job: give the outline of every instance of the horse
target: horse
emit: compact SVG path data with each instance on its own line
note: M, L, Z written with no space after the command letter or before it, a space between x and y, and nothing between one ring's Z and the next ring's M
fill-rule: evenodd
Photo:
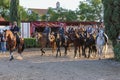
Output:
M96 38L96 45L99 58L100 60L103 56L103 51L105 47L105 54L107 50L107 45L108 39L107 35L104 33L105 32L101 30L101 32L100 30ZM105 58L105 55L104 56Z
M47 41L47 34L45 33L38 33L37 31L35 38L36 36L36 43L37 41L39 45L40 43L41 50L40 48L41 52L41 56L43 56L43 54L45 54L44 48L46 47Z
M7 43L7 47L10 53L10 60L9 58L10 61L14 59L13 55L13 51L17 49L18 49L18 52L21 58L19 59L22 59L22 53L24 49L24 38L20 38L20 43L18 45L16 38L16 36L11 32L13 31L7 30L3 31L5 32L4 36ZM17 46L16 47L16 45L17 45Z
M61 57L61 49L60 48L62 44L61 45L62 42L61 37L59 33L57 33L56 38L56 44L57 48L56 59L58 56L58 52L60 55Z
M81 34L81 32L79 35L79 31L75 30L75 31L71 33L68 35L67 44L69 47L69 44L73 43L74 47L74 58L76 58L77 53L77 49L79 52L79 57L81 57L80 48L82 48L82 55L83 53L83 48L84 40ZM67 51L66 50L66 52L67 52Z
M89 34L88 32L84 33L87 34L83 37L85 38L84 51L85 57L89 58L92 53L95 53L96 55L97 50L95 44L95 39L93 35L94 34ZM86 50L88 47L88 55L86 54Z
M54 53L56 49L56 44L55 35L53 31L51 34L50 32L48 37L49 39L50 45L52 48L52 53Z
M65 48L65 52L64 53L66 57L67 54L67 50L71 51L70 48L70 44L73 44L74 40L73 39L73 34L71 33L65 32L65 36L63 37L65 37L64 42L63 46L64 45L63 47Z

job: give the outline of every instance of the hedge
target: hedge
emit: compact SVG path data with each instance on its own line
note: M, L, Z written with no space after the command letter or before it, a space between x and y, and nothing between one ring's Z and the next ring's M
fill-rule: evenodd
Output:
M115 59L118 61L120 61L120 43L118 44L116 44L114 48L115 55Z
M40 46L41 45L37 43L35 38L24 38L25 48L35 48Z

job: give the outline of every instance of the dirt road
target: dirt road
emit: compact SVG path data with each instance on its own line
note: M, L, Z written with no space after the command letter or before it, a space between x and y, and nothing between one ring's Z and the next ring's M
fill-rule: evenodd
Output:
M24 59L22 60L17 60L9 61L8 54L0 54L0 80L120 80L120 63L113 60L107 59L100 60L94 59L75 59L71 57L70 58L70 55L66 56L68 57L61 56L63 57L55 58L54 56L50 55L50 53L49 51L47 52L49 55L42 56L41 58L40 53L41 52L34 50L36 51L31 51L27 50L23 53ZM73 53L72 51L71 53Z

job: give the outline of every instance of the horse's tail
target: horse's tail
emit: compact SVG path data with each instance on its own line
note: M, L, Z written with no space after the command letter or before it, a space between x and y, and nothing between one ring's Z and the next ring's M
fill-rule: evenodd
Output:
M107 43L106 43L103 50L104 50L104 55L106 55L108 48L108 47Z
M21 39L18 49L18 53L22 53L24 50L25 49L24 40Z

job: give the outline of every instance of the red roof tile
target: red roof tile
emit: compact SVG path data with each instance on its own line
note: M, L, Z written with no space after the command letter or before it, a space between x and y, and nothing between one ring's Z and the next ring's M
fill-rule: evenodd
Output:
M37 9L31 8L29 9L39 14L40 15L45 15L47 13L48 9Z
M4 18L0 16L0 21L5 21L5 19Z

